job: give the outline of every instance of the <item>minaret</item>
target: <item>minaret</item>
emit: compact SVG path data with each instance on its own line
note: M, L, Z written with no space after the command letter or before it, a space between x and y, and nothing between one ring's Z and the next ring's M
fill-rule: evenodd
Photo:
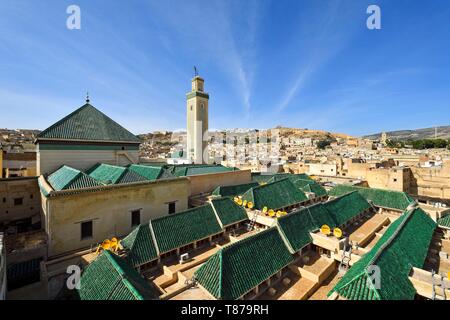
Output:
M209 94L204 92L204 80L195 72L194 78L192 80L192 90L186 94L187 98L187 159L192 163L201 164L205 163L204 159L207 159L208 155L203 156L207 149L208 116L208 108Z

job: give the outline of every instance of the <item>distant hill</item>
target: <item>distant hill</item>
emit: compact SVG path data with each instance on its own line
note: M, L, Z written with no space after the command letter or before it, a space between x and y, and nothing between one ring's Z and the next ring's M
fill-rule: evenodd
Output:
M429 128L410 130L403 130L386 132L388 139L403 141L410 140L432 139L435 138L435 127ZM437 128L437 138L448 139L450 138L450 126L441 126ZM382 133L378 133L370 135L364 136L364 138L375 140L380 139Z

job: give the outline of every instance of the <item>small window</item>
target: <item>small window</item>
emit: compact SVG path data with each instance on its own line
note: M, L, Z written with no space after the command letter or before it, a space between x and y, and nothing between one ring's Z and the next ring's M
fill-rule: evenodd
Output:
M31 193L30 195L30 199L33 199L33 195Z
M395 182L397 182L397 179L395 178L392 180Z
M168 213L171 214L175 213L176 211L176 204L175 202L172 202L168 203Z
M6 203L6 198L4 197L3 199L3 203Z
M193 110L193 106L191 105L190 107L190 111L192 111Z
M140 210L135 210L131 212L131 225L132 227L140 225Z
M23 203L23 198L15 198L14 201L14 205L17 206L22 205Z
M91 221L81 222L81 240L92 238L93 234L93 222Z

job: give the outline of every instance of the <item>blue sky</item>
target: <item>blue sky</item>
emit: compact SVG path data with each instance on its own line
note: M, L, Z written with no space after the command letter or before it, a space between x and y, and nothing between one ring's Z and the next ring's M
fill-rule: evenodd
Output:
M390 130L450 125L450 3L446 0L421 1L309 0L278 0L176 1L44 0L36 1L0 0L0 127L44 129L83 104L86 90L90 91L91 103L136 134L162 129L173 130L185 128L185 93L189 90L195 64L205 81L205 90L210 93L210 128L270 128L278 125L319 129L358 135ZM66 7L76 3L81 9L81 30L67 30L66 25ZM366 29L367 8L370 3L381 6L381 30Z

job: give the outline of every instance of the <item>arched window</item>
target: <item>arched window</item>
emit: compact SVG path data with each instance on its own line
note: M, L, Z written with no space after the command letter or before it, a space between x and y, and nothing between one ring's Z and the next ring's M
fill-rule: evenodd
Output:
M201 108L204 109L204 104L201 104Z

